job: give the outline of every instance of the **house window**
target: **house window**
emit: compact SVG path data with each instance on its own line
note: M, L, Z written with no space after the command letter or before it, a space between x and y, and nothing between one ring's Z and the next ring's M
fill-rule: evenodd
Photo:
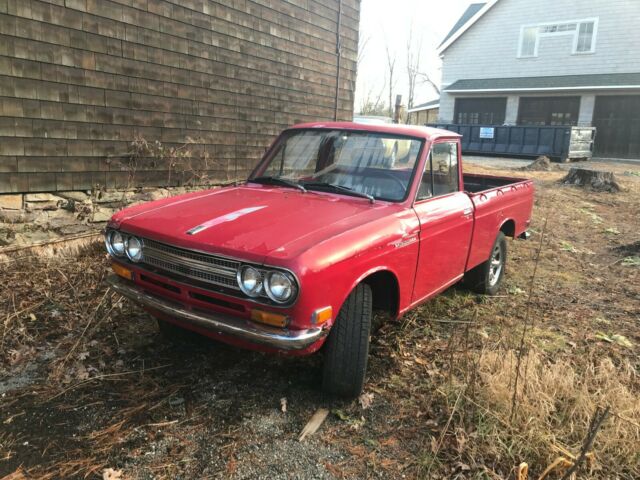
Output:
M538 31L538 27L527 27L523 29L522 36L520 51L520 57L529 57L536 56L537 54Z
M595 39L597 27L597 18L573 21L548 23L523 26L521 29L518 51L518 58L538 57L538 50L540 41L546 37L566 35L567 36L573 36L572 53L593 53L595 50Z
M595 22L593 21L580 23L579 27L574 50L574 53L590 53L594 51L594 44Z
M518 118L518 125L535 125L539 126L552 125L577 125L580 102L580 97L524 97L520 99Z
M501 97L497 98L457 98L455 101L454 115L455 123L462 124L502 125L505 119L506 103L506 97Z

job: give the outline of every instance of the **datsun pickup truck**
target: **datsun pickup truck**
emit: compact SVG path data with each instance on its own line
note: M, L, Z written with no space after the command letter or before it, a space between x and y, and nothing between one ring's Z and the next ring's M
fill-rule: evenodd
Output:
M173 337L187 329L240 347L299 356L324 351L323 391L340 396L356 396L362 391L365 380L373 311L382 310L395 319L461 280L477 293L494 294L504 277L507 252L506 237L527 239L535 188L530 180L462 173L460 136L448 131L422 127L390 125L366 125L338 122L303 124L287 129L278 137L243 184L185 194L127 208L113 215L106 229L106 244L115 274L109 277L110 288L142 306L158 320L162 332Z

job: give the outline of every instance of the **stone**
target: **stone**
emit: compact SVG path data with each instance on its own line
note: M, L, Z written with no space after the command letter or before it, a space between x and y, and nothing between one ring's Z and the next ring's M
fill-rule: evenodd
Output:
M8 194L4 195L0 195L0 209L17 210L21 210L23 207L23 195L19 194Z
M63 235L73 235L83 233L93 229L93 228L87 225L83 224L75 224L73 225L64 226L59 229L59 233Z
M0 222L13 224L20 223L29 223L33 222L37 218L36 214L22 210L0 210Z
M105 222L109 221L111 217L115 211L111 209L97 208L94 212L90 220L93 223Z
M117 203L126 202L129 197L131 196L131 192L113 191L111 192L101 192L95 200L94 199L95 203L103 204L106 203Z
M58 202L64 199L60 197L49 193L29 193L24 195L25 202Z
M75 216L70 212L66 210L59 210L55 211L49 212L49 217L47 225L50 228L55 230L65 226L76 224L78 221Z
M54 210L59 208L62 202L66 203L66 201L61 199L59 204L57 201L45 201L29 202L25 202L25 208L27 211L42 210Z
M162 188L148 192L149 201L150 200L156 200L165 198L169 196L170 194L168 190L163 188Z
M78 202L82 202L88 199L90 197L85 192L81 191L65 191L63 192L57 192L57 195L68 200L73 200Z

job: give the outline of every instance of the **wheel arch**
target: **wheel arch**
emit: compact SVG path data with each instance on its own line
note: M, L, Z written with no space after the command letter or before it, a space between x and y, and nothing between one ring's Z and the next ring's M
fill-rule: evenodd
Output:
M499 231L501 231L504 235L508 237L515 238L516 229L516 225L515 220L511 219L506 219L501 225Z
M386 267L377 267L366 272L359 276L357 280L352 284L347 296L355 289L357 285L364 283L370 286L372 292L373 310L382 310L387 312L394 318L398 315L400 304L400 284L396 273Z

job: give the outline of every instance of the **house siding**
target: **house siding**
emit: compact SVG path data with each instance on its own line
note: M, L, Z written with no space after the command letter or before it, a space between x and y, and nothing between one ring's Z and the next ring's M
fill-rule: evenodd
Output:
M445 91L447 86L460 79L499 78L609 73L640 72L640 58L635 47L640 44L640 2L624 0L591 0L587 2L579 2L568 0L501 0L444 51L442 87ZM569 35L546 37L540 40L537 58L517 58L520 30L523 25L584 19L598 17L595 53L587 54L572 54L573 37ZM453 122L455 96L443 91L440 103L440 121ZM579 121L584 125L588 120L590 98L584 98L586 103L581 109ZM513 112L508 110L518 106L510 99L507 109L507 123L514 118Z
M95 187L122 188L132 185L126 161L131 142L137 136L173 147L193 139L194 163L215 183L245 177L280 129L297 122L334 119L337 65L336 46L339 0L242 0L222 1L200 0L0 0L0 193L89 189ZM337 118L351 120L358 40L359 0L342 0L341 39L342 51ZM147 185L168 185L180 183L180 175L170 175L171 165L161 159L151 169L137 173L136 183ZM206 150L210 158L205 164L202 158Z

